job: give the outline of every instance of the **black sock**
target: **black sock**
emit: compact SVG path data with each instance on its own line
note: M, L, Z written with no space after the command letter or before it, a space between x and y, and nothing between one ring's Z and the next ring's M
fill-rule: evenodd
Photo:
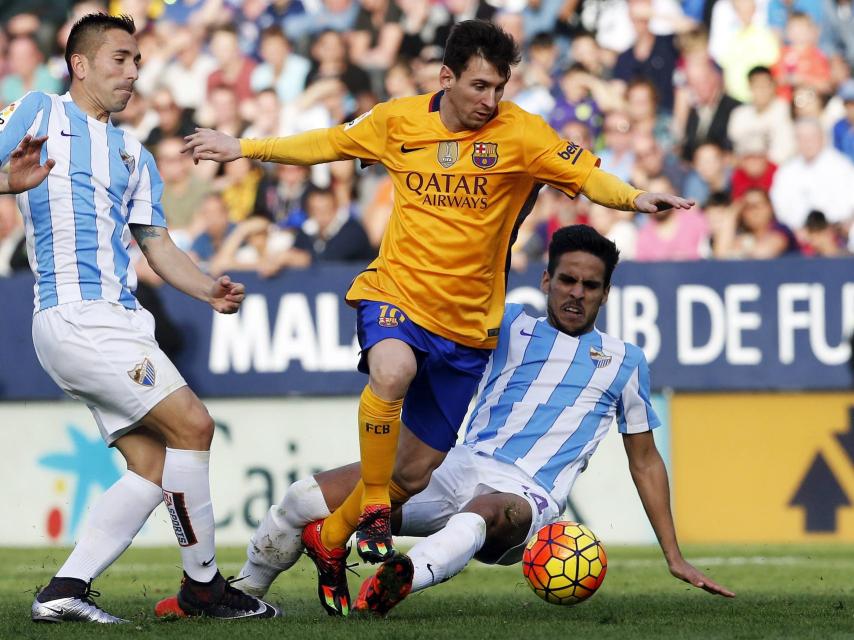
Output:
M87 584L84 580L70 577L53 577L50 582L37 596L37 600L42 603L61 598L72 597L80 597L86 592Z

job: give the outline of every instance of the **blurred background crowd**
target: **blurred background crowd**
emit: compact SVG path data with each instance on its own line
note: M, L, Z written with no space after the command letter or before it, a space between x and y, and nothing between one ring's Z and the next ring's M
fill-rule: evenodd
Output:
M394 200L390 180L379 165L362 169L355 160L310 168L261 164L244 159L223 166L205 161L197 165L181 152L183 137L201 125L244 137L282 136L348 121L383 100L437 90L443 43L453 22L476 17L495 21L522 43L523 60L506 87L504 97L541 116L565 137L597 152L605 169L643 189L680 193L698 202L692 211L644 216L609 209L544 188L514 247L512 267L520 270L542 259L552 231L567 224L585 221L616 241L625 259L644 261L722 259L767 259L790 255L841 256L854 250L854 12L850 0L362 0L3 0L0 10L0 107L33 90L64 93L69 83L62 49L72 22L93 10L134 16L143 60L134 97L112 121L141 139L154 155L164 180L163 206L174 239L212 274L249 269L265 277L321 261L366 261L376 254ZM23 225L12 197L0 196L0 276L27 267ZM140 261L141 278L155 284L157 278Z

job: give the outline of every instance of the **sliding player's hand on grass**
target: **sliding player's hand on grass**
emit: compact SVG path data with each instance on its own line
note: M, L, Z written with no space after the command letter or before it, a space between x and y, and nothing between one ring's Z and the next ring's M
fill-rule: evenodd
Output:
M700 588L710 593L727 597L735 597L735 593L716 583L684 559L681 559L670 564L669 569L672 575L698 588Z

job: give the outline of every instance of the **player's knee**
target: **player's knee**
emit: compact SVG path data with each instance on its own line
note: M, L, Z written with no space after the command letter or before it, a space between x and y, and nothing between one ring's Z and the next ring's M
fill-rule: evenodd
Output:
M479 496L474 498L463 507L462 511L476 514L483 518L486 525L486 533L488 537L493 537L502 527L504 523L502 521L503 512L499 505L493 500L487 498L491 496Z
M513 498L506 494L487 494L473 499L464 507L464 511L476 513L482 517L486 523L486 532L487 540L491 543L486 547L499 547L504 550L512 547L523 541L531 525L531 515L530 510L522 501Z
M312 521L323 517L328 512L322 492L315 477L311 476L293 483L289 486L282 501L282 516L291 526L300 528Z
M215 426L214 421L204 406L200 404L199 406L190 411L185 418L182 430L182 439L187 449L202 451L209 450L212 442Z
M496 564L504 557L507 552L524 542L524 537L530 527L524 526L512 513L512 507L502 507L494 505L478 514L486 521L486 531L484 543L475 556L477 560L486 564Z
M481 562L488 564L495 564L511 546L504 524L504 514L500 506L492 501L473 498L454 519L467 514L474 514L481 523L482 528L479 532L479 543L474 557Z
M375 394L386 400L395 400L403 398L416 373L417 367L414 357L410 359L379 359L371 363L370 378L370 385Z

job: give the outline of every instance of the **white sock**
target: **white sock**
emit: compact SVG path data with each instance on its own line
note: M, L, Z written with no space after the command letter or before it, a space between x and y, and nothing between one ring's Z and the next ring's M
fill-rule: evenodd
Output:
M319 486L313 476L299 481L289 487L280 503L271 507L261 524L252 536L247 547L247 560L240 572L239 577L244 578L237 586L249 593L262 597L279 574L293 566L300 557L303 546L301 540L302 529L310 522L330 516L330 512Z
M210 452L167 448L163 473L163 497L178 540L184 570L191 579L200 582L210 582L218 572L215 559L214 518L211 500L209 480L209 466Z
M88 582L98 576L124 552L154 509L163 499L161 487L128 470L124 475L109 488L96 502L90 511L83 529L70 556L59 570L55 576L77 578Z
M484 544L486 532L486 521L478 514L467 512L457 514L451 517L444 528L417 543L408 554L414 565L412 592L421 590L449 579L461 571Z

